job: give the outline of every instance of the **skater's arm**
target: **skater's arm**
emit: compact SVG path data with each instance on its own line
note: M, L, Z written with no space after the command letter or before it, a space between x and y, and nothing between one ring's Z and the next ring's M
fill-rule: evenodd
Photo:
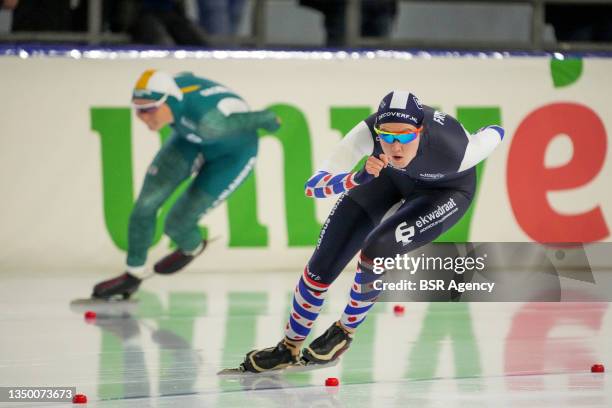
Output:
M280 126L280 122L275 113L269 110L255 111L250 111L245 102L237 98L226 98L219 102L217 108L206 113L200 121L199 129L202 134L208 137L217 137L229 134L237 134L250 131L254 131L261 128L272 132L277 130Z
M372 138L371 133L366 123L362 121L351 130L335 148L330 157L320 166L312 177L306 182L305 189L305 195L317 198L324 198L340 194L368 181L373 177L364 170L356 171L352 171L363 157L371 154L374 148L374 144Z
M475 166L490 155L503 139L504 131L502 127L495 125L485 126L472 135L452 116L436 111L434 115L434 120L428 124L428 133L424 136L428 139L429 145L436 153L429 162L430 167L428 171L432 173L438 173L444 175L451 175L465 171Z
M476 165L480 162L488 157L501 142L503 139L505 132L502 127L495 125L491 125L480 129L476 134L468 135L468 141L458 172L464 171Z

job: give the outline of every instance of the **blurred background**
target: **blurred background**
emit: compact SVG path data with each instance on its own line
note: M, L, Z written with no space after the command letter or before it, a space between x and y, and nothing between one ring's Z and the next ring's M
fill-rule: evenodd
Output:
M447 0L441 1L381 0L1 0L0 41L7 43L39 42L43 43L116 44L135 44L139 45L256 48L363 47L400 49L405 48L563 50L612 50L612 0Z

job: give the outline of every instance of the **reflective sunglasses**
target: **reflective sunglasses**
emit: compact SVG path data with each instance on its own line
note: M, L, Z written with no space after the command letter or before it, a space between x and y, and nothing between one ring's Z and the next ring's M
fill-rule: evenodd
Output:
M168 97L168 94L165 94L162 98L156 101L150 103L140 104L132 103L132 106L137 112L142 113L151 113L156 111L157 110L164 104Z
M411 142L415 140L416 138L421 132L423 128L422 127L408 133L397 133L393 132L383 131L375 127L374 129L377 134L381 139L387 143L391 144L397 141L402 144L406 144Z

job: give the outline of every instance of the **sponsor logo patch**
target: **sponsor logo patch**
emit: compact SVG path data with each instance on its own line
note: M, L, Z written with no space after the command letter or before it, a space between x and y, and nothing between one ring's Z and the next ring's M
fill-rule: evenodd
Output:
M444 175L440 173L420 173L419 176L420 177L427 179L433 179L431 180L439 179L444 177Z
M397 226L395 232L395 237L397 242L401 242L404 245L411 243L413 238L415 234L415 230L414 226L408 226L407 222L403 222Z
M438 111L435 111L433 117L433 121L434 121L441 125L444 125L444 122L446 117L446 113Z
M207 88L201 91L200 92L201 95L206 97L211 96L216 94L227 93L231 93L231 92L228 88L221 86L217 85L219 86L215 86L208 88Z
M192 130L196 130L196 124L192 121L182 116L180 121L182 125Z
M191 142L194 143L200 143L202 142L202 138L192 133L190 133L186 135L186 139Z

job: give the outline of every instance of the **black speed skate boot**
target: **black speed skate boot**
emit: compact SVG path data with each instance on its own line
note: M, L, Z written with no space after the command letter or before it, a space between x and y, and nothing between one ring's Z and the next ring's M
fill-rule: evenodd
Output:
M240 366L241 371L246 371L256 373L275 370L279 370L298 363L299 359L296 346L283 340L275 346L259 350L253 350L247 354L244 361Z
M352 334L342 328L337 321L331 327L302 350L302 359L305 364L325 364L333 362L341 356L349 347L352 340Z
M159 274L171 274L176 272L183 268L204 251L207 245L207 240L203 240L201 246L192 253L186 253L178 249L158 261L154 266L154 271Z
M128 299L139 287L142 280L126 272L125 273L115 278L101 282L95 285L93 290L92 297L93 298L108 300L116 298Z

